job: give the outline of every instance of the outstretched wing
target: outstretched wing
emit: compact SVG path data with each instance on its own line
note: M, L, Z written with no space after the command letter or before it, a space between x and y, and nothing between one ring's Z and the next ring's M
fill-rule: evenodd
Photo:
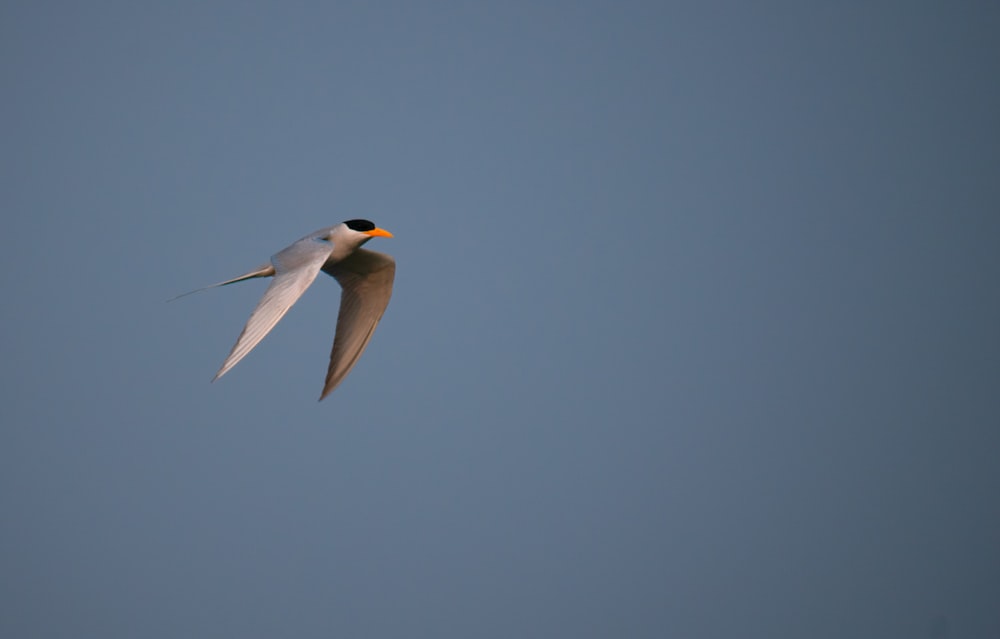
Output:
M323 271L337 279L343 289L338 316L334 343L332 348L326 381L320 399L326 397L349 373L368 344L390 300L395 272L395 260L388 255L363 249L359 249L339 263L323 267Z
M272 329L315 279L333 249L331 242L318 237L308 237L298 241L271 257L274 268L274 278L251 315L239 338L213 380L220 378L252 350Z

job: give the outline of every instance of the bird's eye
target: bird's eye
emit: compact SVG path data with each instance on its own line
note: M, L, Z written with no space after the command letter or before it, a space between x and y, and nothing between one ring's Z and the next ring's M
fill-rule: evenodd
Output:
M343 222L345 225L352 230L360 232L370 231L376 229L375 225L370 221L362 219L354 219Z

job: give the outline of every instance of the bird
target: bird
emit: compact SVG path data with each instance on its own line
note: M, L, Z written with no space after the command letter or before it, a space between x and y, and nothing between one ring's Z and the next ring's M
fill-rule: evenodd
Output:
M185 293L174 299L198 292L257 278L273 277L234 345L212 381L218 380L249 354L283 317L322 271L336 279L342 289L333 345L320 401L329 395L347 376L367 346L388 305L392 292L395 270L395 260L387 254L360 248L374 237L392 238L391 233L364 219L352 219L308 234L273 255L268 263L237 277Z

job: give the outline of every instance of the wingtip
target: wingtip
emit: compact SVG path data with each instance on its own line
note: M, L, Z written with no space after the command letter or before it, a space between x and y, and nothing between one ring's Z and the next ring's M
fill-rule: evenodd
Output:
M322 401L323 400L333 393L334 390L339 386L339 382L335 384L330 384L328 379L322 391L318 401Z

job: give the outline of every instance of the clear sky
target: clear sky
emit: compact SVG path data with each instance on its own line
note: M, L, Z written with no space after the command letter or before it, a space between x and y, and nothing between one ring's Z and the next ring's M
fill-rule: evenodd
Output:
M3 325L0 341L0 635L7 637L574 637L800 638L997 637L1000 629L1000 10L995 2L63 2L15 0L0 6L0 87ZM258 280L164 303L178 293L243 273L307 232L360 216L396 234L368 245L398 259L395 295L367 353L334 395L318 403L333 333L339 287L323 275L265 341L221 381L209 384L266 284Z

